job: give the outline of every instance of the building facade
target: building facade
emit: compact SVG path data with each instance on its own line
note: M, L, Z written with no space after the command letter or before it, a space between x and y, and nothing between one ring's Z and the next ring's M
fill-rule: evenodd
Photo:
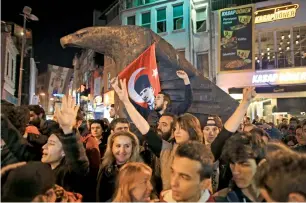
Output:
M210 30L209 15L210 11L209 0L157 0L133 1L127 0L125 1L119 1L122 3L121 8L123 8L120 14L121 16L122 25L136 25L146 27L151 29L158 34L168 42L200 72L206 77L213 80L215 76L209 68L211 64L209 54L212 50L212 47L209 40L211 35Z
M8 28L5 22L1 22L1 89L1 99L2 99L13 104L17 105L17 99L14 94L15 94L15 92L18 87L16 84L17 59L17 56L19 53L12 38Z
M280 0L276 1L268 1L260 2L255 4L255 24L253 33L255 37L253 49L255 64L253 70L245 71L218 72L217 77L217 85L237 99L242 99L242 88L248 86L255 86L258 93L256 101L252 103L248 111L248 115L253 119L257 115L271 122L278 123L284 117L296 116L302 119L305 118L306 106L306 12L306 1L300 0ZM214 32L215 38L214 37L215 50L218 50L218 38L220 34L217 28ZM220 19L217 12L215 12L215 24L218 24ZM216 68L220 66L218 57L215 57ZM216 51L213 55L217 56Z
M26 39L26 43L24 48L23 75L22 85L21 104L26 105L31 104L32 98L35 92L35 86L37 79L37 72L36 63L34 59L34 53L32 43L32 31L29 29L26 30L26 33L23 33L23 27L16 24L12 22L6 22L7 29L10 35L12 41L18 51L18 53L15 62L16 66L16 70L14 74L15 91L13 95L17 98L18 96L19 86L20 60L20 56L22 45L22 38L25 37Z
M69 92L70 84L73 76L74 70L69 68L48 64L48 68L47 71L39 75L38 76L36 88L36 94L32 98L33 104L39 104L44 108L47 115L54 115L55 106L61 106L62 97Z

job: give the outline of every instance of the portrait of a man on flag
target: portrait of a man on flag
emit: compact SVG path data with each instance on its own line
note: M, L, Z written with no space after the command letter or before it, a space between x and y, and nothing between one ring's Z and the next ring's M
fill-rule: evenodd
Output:
M129 97L137 104L142 107L147 109L154 110L154 101L155 97L161 90L158 72L156 61L155 50L155 44L152 44L148 49L143 52L140 56L125 68L118 75L119 79L126 79L128 90Z

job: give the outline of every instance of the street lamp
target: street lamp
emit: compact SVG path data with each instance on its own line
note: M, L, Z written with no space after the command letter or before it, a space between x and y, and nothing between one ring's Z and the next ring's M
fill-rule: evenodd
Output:
M32 9L29 7L25 6L23 9L23 14L21 14L24 18L23 26L22 43L21 53L20 70L19 80L18 97L18 104L20 107L21 103L22 87L23 67L24 51L24 49L26 41L26 21L28 20L37 21L39 20L35 15L31 14Z

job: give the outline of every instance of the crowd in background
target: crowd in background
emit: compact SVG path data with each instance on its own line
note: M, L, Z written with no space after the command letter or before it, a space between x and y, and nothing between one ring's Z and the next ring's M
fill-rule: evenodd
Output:
M172 202L269 202L306 201L306 121L300 121L296 118L286 119L278 126L257 118L252 121L249 117L245 116L251 101L256 95L254 88L248 87L243 90L243 99L230 118L223 123L218 115L208 115L205 122L201 124L197 117L187 112L193 101L189 78L186 73L180 73L185 85L185 100L177 106L172 105L170 96L163 92L159 93L154 102L154 110L149 110L143 115L135 107L128 95L125 80L112 79L112 85L127 113L128 118L119 117L113 105L110 110L111 122L106 119L84 120L84 114L71 96L64 96L61 109L56 109L53 120L46 120L44 111L39 105L15 106L1 101L1 200L23 202L29 201L50 202L64 201L69 202L147 202L151 201Z

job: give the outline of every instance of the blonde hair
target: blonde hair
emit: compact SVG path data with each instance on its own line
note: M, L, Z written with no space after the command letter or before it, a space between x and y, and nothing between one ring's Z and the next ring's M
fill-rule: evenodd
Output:
M152 169L147 165L143 163L137 162L132 162L125 164L120 170L118 175L117 182L116 191L113 200L113 202L132 202L133 200L131 196L131 189L135 188L135 183L140 173L149 172L152 176Z
M111 166L115 160L115 158L113 154L112 149L114 143L114 139L117 137L121 136L125 136L130 138L132 142L132 152L131 156L128 161L129 162L137 162L142 161L139 154L139 149L140 149L139 145L139 141L136 135L130 132L123 131L125 132L120 132L114 133L110 135L107 142L107 146L105 154L102 160L101 169Z

